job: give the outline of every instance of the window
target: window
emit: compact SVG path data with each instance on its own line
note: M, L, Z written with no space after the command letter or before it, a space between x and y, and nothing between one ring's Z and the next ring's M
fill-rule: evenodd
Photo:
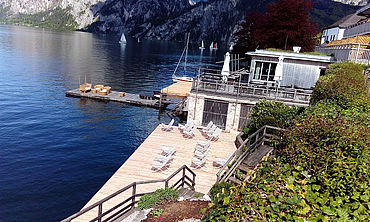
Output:
M270 81L274 81L274 77L277 64L278 63L260 62L257 61L255 65L254 75L253 79L255 80Z
M211 121L220 128L225 129L227 117L228 107L228 103L226 102L214 100L207 100L207 98L204 102L203 118L202 123L203 126L207 125L210 121Z

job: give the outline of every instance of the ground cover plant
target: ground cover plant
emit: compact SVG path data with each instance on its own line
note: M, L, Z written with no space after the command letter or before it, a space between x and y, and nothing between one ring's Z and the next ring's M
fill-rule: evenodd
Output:
M147 209L148 209L161 203L165 201L173 201L178 199L179 195L178 191L172 188L166 188L164 189L160 189L156 190L153 194L147 194L141 197L138 203L138 207L140 210Z
M370 104L366 92L364 77L361 66L349 63L332 64L327 71L327 75L320 78L314 90L310 107L295 119L286 132L274 158L262 163L261 167L250 179L239 186L235 185L226 190L222 189L219 193L228 195L215 195L216 199L210 204L209 212L205 216L204 221L343 221L369 221L370 215L370 129L369 118Z

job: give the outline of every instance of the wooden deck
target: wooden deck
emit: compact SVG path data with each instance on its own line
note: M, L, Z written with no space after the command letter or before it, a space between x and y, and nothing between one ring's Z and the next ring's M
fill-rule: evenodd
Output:
M167 95L167 97L173 97L182 99L188 97L190 94L191 89L192 85L192 82L188 82L180 81L162 89L161 92Z
M141 181L161 179L167 178L169 174L175 171L184 164L191 166L191 162L195 146L198 140L207 140L201 134L199 130L196 130L194 138L190 139L184 138L177 127L173 127L173 130L168 132L161 130L160 124L151 134L137 149L130 157L92 198L85 206L86 207L104 198L130 183L137 181ZM232 152L236 150L234 142L238 132L232 132L230 133L222 133L218 141L212 142L208 158L206 163L201 169L194 169L196 176L196 184L195 188L197 192L208 193L210 189L216 181L216 174L220 169L213 166L213 161L215 157L219 157L223 158L228 156ZM176 152L165 173L152 171L151 165L157 154L161 153L161 145L171 146L176 144L175 148ZM128 193L121 194L103 204L103 211L112 207L121 201L131 196L131 189ZM157 189L165 187L162 184L148 184L137 188L137 192L151 192ZM97 216L97 210L92 210L73 221L88 221Z
M100 95L97 93L92 93L91 91L86 93L80 92L80 90L79 89L75 89L66 92L66 96L82 98L86 98L99 100L108 101L118 102L125 103L133 105L142 106L152 107L155 108L159 108L159 99L157 100L147 99L143 99L137 94L125 93L125 97L120 97L118 91L112 91L107 95ZM163 100L161 105L165 106L173 102L169 101Z

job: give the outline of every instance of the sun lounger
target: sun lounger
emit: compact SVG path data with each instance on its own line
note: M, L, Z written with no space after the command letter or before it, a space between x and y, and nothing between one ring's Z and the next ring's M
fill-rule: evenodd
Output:
M217 126L216 125L212 125L212 126L209 130L205 130L202 132L206 135L211 134L215 133L214 132L217 128Z
M233 154L234 153L230 153L227 157L223 158L215 157L214 162L213 161L214 166L219 167L223 167L226 163L231 157Z
M207 137L212 140L214 141L218 140L219 136L221 135L222 129L218 128L212 133L211 134L207 134Z
M206 162L207 157L206 157L202 159L196 158L198 157L193 157L192 160L192 166L195 166L192 168L198 169L202 167Z
M211 139L207 140L209 141L198 141L197 144L198 145L202 147L205 147L210 145L211 141Z
M163 127L161 129L165 131L171 131L173 127L172 127L174 123L174 119L172 119L168 125L162 123L161 126Z
M172 146L174 147L166 146L162 146L162 153L166 155L164 156L173 155L175 152L175 146L177 145Z
M210 128L214 125L212 121L210 121L206 127L201 128L202 133L203 132L208 132L206 131L210 130Z
M164 162L154 161L152 164L152 168L154 172L158 172L160 171L164 173L165 173L163 170L163 169L167 164L169 162Z
M203 159L207 157L209 150L208 148L205 152L200 152L202 151L196 150L194 153L194 157L197 157L199 159Z
M192 138L194 136L195 126L194 126L189 130L184 130L183 132L183 136L187 138Z
M179 124L179 130L182 131L191 129L194 125L194 123L191 119L184 125Z

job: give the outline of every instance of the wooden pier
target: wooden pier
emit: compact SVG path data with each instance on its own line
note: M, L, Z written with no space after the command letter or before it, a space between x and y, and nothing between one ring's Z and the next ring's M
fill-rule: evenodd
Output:
M105 198L120 189L134 182L162 179L167 178L169 174L175 171L185 164L190 167L194 154L194 148L198 140L206 141L206 139L197 129L193 138L184 138L177 127L173 127L173 130L168 132L161 130L162 126L158 126L150 135L123 164L85 206L84 208L89 206ZM208 193L211 188L217 179L216 175L220 168L213 166L213 161L215 157L224 158L236 150L234 142L238 132L231 132L229 133L222 133L218 140L211 143L211 146L207 160L204 166L198 169L192 169L196 175L196 179L195 190L202 193ZM169 146L175 146L175 154L173 159L169 164L164 173L160 172L154 172L152 169L152 164L157 155L162 152L160 148L164 145ZM132 191L128 189L128 192L122 193L104 203L102 207L103 212L111 208L132 195ZM152 183L135 187L135 192L139 192L143 193L152 192L159 188L163 188L161 184L154 184ZM74 222L81 221L90 221L98 215L98 209L94 209L73 220Z
M116 91L112 91L107 95L100 95L99 93L85 92L87 93L82 92L78 89L73 89L75 90L66 91L66 96L70 97L85 98L106 101L111 101L116 102L125 103L138 106L143 106L155 108L160 108L160 106L165 107L170 104L174 104L175 103L170 100L166 100L162 99L161 104L159 99L144 98L140 98L140 95L136 94L127 93L122 97L118 96L120 92Z

